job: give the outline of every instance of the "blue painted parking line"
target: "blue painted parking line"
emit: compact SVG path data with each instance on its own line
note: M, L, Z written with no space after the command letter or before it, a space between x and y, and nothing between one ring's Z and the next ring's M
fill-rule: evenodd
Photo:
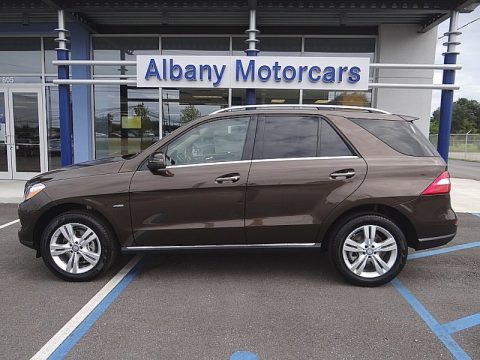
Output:
M398 279L392 280L392 284L402 296L417 313L436 336L450 352L455 359L460 360L472 359L470 357L451 336L445 327L441 325L429 311L425 307Z
M473 242L459 245L452 246L445 248L438 249L427 251L420 252L412 254L408 256L408 259L415 259L432 256L435 255L443 254L455 251L473 248L478 247L480 247L480 241L475 241L477 242Z
M247 351L238 351L231 355L231 356L229 360L260 360L258 356L254 353Z
M109 307L118 297L138 274L143 266L144 259L141 259L128 273L112 290L95 308L75 329L48 358L50 360L57 360L64 359L72 349L82 338L105 312Z
M480 325L480 313L477 313L463 318L452 321L443 325L443 326L449 334L452 334L469 328L475 326Z

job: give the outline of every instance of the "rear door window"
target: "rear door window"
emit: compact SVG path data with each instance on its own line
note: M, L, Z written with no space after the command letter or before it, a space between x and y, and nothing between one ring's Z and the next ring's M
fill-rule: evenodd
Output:
M264 125L262 131L258 135L260 138L255 147L255 158L258 159L299 158L306 157L315 157L317 153L319 119L315 117L302 116L267 116L264 120Z
M430 142L412 122L408 121L375 119L349 119L375 136L383 142L395 150L405 155L421 157L439 156L435 148Z
M318 156L325 157L350 156L354 155L351 150L339 135L328 122L324 120L320 120L320 128L319 145Z
M347 156L353 155L351 150L336 131L326 120L313 116L266 116L263 123L260 127L256 140L254 155L254 159L270 159L293 158L320 157Z

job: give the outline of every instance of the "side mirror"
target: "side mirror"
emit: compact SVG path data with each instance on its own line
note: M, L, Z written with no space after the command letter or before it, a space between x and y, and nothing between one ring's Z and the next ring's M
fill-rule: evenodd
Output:
M148 169L152 171L157 171L162 170L166 168L166 163L165 156L163 152L156 152L152 154L151 154L148 160L147 165Z

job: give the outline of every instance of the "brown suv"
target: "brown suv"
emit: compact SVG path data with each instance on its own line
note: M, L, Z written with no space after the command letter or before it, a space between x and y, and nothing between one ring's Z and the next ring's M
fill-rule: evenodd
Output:
M18 234L22 243L36 250L50 270L63 279L77 281L92 279L111 265L119 252L132 252L180 249L257 248L286 247L327 249L335 266L347 279L356 284L371 286L387 283L401 271L407 260L408 247L422 249L443 245L454 238L457 227L457 218L450 204L450 182L445 163L434 148L409 119L370 108L347 109L312 107L298 105L289 107L230 108L190 122L139 154L87 162L45 173L27 181L24 200L18 208L22 227Z

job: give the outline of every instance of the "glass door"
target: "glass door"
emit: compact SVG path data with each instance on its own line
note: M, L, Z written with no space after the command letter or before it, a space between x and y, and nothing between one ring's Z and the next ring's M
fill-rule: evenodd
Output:
M11 157L10 153L11 147L9 140L9 132L6 127L9 125L7 120L8 116L7 111L8 93L4 90L0 90L0 179L11 179L12 177L11 166L10 161Z
M0 105L0 178L7 179L28 179L45 170L45 138L44 123L42 115L41 96L41 90L36 88L11 88L7 90L0 90L0 101L4 106Z

